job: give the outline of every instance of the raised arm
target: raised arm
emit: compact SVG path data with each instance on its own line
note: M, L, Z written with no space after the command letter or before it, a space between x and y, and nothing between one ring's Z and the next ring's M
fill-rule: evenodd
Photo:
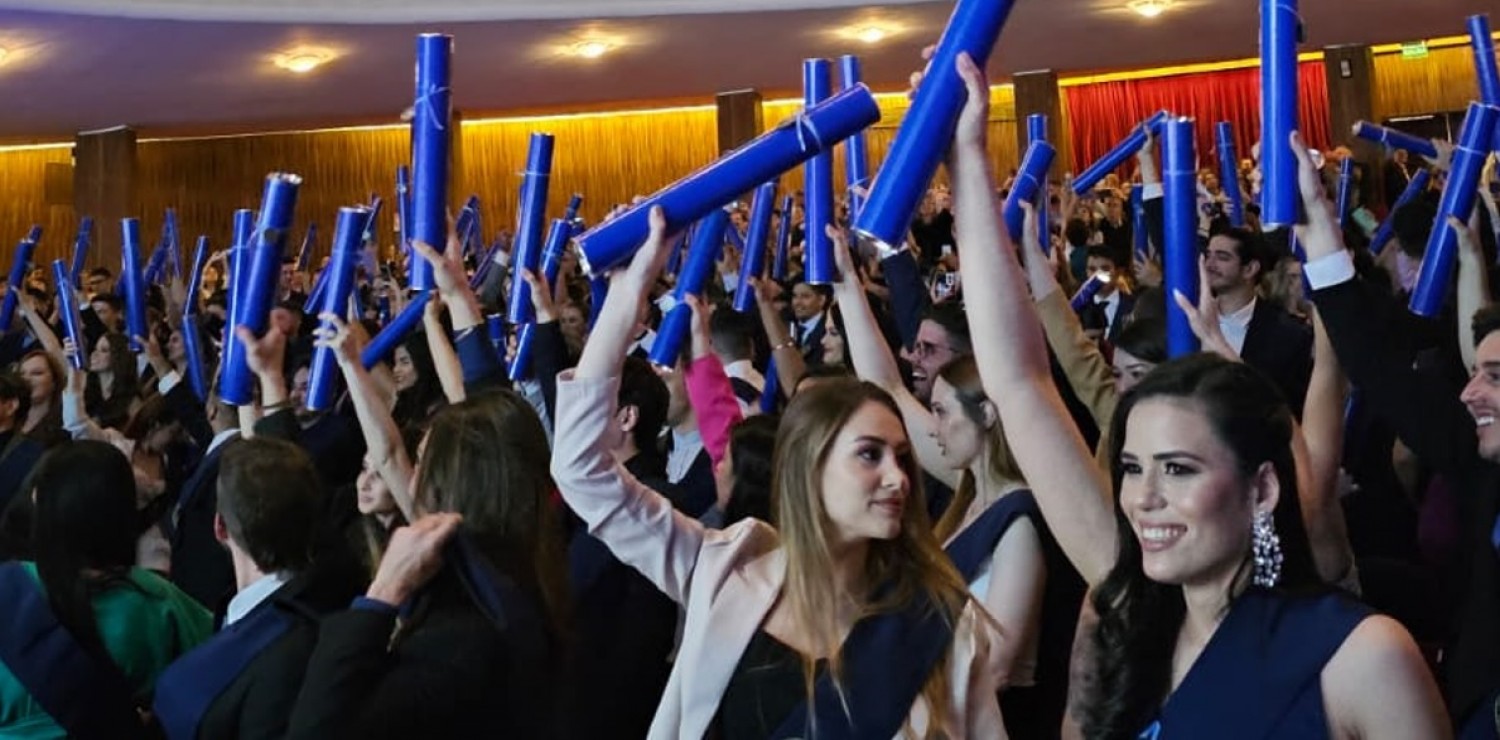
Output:
M391 413L392 397L381 394L360 360L360 346L353 336L348 325L336 314L324 313L318 318L328 324L315 332L317 346L332 348L344 376L352 404L365 440L369 459L391 492L404 517L409 521L415 521L417 512L410 487L413 467Z
M836 258L842 279L834 284L834 292L844 317L845 339L849 356L859 377L881 387L897 401L916 457L925 470L951 488L956 488L960 479L959 473L944 463L942 452L929 432L935 424L932 414L906 387L895 359L880 329L852 260L843 232L830 226L828 232L834 241Z
M59 363L66 366L67 362L63 345L53 328L47 323L46 319L37 312L34 299L23 290L18 293L18 306L31 332L39 342L46 353Z
M575 370L563 373L558 382L558 410L555 425L552 473L565 502L588 525L588 531L607 545L617 558L635 568L671 599L685 604L694 569L707 532L703 525L676 510L667 498L636 480L616 460L612 451L623 434L615 418L620 376L639 307L665 263L668 250L664 215L657 208L651 215L651 234L626 269L615 272L602 310Z
M987 396L995 402L1005 428L1015 431L1007 436L1011 449L1061 547L1088 583L1098 584L1109 571L1116 556L1116 531L1109 483L1093 461L1052 380L1044 338L1014 248L1000 220L986 146L989 90L983 73L966 54L957 63L968 90L968 102L960 118L949 165L955 200L956 240L965 246L961 267L965 285L986 287L966 294L968 316L977 364Z
M791 336L789 326L782 320L770 298L769 291L773 283L759 277L751 277L751 282L754 287L759 315L771 349L780 388L784 397L790 399L798 383L807 371L806 361Z
M1058 282L1054 265L1042 256L1037 230L1034 225L1035 211L1030 203L1022 202L1026 222L1021 252L1031 294L1043 328L1046 341L1055 355L1075 394L1089 411L1100 431L1101 439L1107 439L1114 409L1118 401L1111 368L1096 343L1084 334L1081 323Z
M690 404L695 410L703 446L715 468L719 465L727 450L733 428L742 420L742 414L730 381L718 357L713 353L708 329L709 309L697 295L688 295L686 301L692 311L690 360L685 366L684 383Z
M1299 465L1305 461L1306 470L1302 484L1307 487L1301 496L1301 508L1317 569L1325 582L1338 583L1347 579L1354 564L1354 557L1338 493L1344 438L1344 412L1348 397L1348 386L1330 340L1318 314L1314 310L1313 321L1315 337L1314 361L1299 434L1293 441L1303 447L1298 451Z
M1447 226L1454 230L1458 237L1457 325L1459 347L1465 368L1473 368L1476 363L1476 347L1472 319L1478 311L1492 303L1487 270L1477 236L1477 230L1480 220L1477 208L1468 225L1450 216Z
M442 322L443 303L441 299L429 300L424 311L423 324L428 346L440 384L446 398L451 405L463 402L466 397L463 380L463 369L453 345Z

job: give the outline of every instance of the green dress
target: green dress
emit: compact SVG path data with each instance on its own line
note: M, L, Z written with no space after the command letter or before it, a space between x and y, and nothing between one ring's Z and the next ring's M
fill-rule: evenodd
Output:
M213 631L212 615L194 600L162 577L141 568L133 568L128 576L135 588L119 586L98 594L94 600L94 613L102 642L116 663L148 706L158 675L176 658L210 637ZM63 739L67 734L33 699L7 666L0 662L0 737L6 740ZM23 566L33 578L37 578L35 563L27 562ZM4 624L4 613L0 610L0 629Z

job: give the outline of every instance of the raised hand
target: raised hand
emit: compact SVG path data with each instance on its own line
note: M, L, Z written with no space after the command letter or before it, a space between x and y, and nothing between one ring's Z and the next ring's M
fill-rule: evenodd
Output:
M1237 361L1241 359L1222 333L1218 305L1210 290L1205 257L1200 257L1198 266L1200 293L1197 306L1193 305L1180 291L1174 290L1172 298L1188 318L1191 328L1200 341L1203 351L1212 352L1232 361Z
M456 532L462 520L460 514L438 513L423 516L410 524L393 532L376 574L367 593L369 598L394 606L399 606L408 600L415 591L437 574L443 563L442 548Z
M315 346L331 348L340 365L351 365L359 363L359 356L362 349L362 343L351 326L335 313L326 312L319 315L319 320L325 323L313 332Z
M1328 199L1320 176L1305 143L1298 132L1293 132L1290 139L1291 147L1298 164L1298 185L1306 216L1306 223L1297 225L1294 229L1306 252L1308 262L1344 249L1342 231L1338 224L1335 207Z
M521 270L521 277L529 285L531 300L536 318L536 324L547 324L556 321L558 317L555 298L551 287L547 285L545 277L529 270Z

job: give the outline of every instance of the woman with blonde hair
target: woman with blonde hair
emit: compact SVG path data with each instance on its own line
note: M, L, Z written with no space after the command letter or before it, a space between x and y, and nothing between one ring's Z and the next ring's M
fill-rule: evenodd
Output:
M994 627L944 554L926 519L916 463L895 402L876 386L851 380L831 380L798 394L780 422L771 503L777 527L750 518L724 530L713 530L675 511L667 499L631 477L612 457L616 387L636 311L667 257L664 216L655 211L650 236L629 266L614 276L605 308L576 370L559 378L553 473L565 500L598 538L686 609L683 640L665 693L652 724L650 738L814 737L858 732L859 737L1005 737L989 663Z

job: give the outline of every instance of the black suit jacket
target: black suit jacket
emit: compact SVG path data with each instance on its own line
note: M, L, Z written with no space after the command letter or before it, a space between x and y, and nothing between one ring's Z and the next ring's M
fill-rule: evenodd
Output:
M589 534L582 522L575 519L568 552L574 619L569 664L569 678L563 691L562 736L579 740L635 740L646 736L670 674L670 657L675 641L678 606L637 571L615 558L604 543ZM625 464L628 471L644 483L675 502L681 501L680 491L666 480L660 459L638 455Z
M819 367L823 365L823 357L824 353L822 342L826 332L826 324L830 319L825 315L819 319L815 328L802 337L797 344L806 362L809 367ZM793 326L794 333L800 330L800 322L796 322L799 326Z
M1458 567L1449 581L1456 592L1450 597L1457 604L1441 667L1451 714L1460 723L1476 711L1489 711L1479 702L1500 686L1500 561L1490 536L1500 510L1500 466L1479 457L1475 422L1459 398L1460 388L1436 381L1412 368L1414 350L1403 333L1389 330L1404 321L1405 308L1361 279L1315 291L1313 297L1343 367L1369 407L1384 415L1407 446L1445 476L1459 503L1463 529Z
M290 723L288 738L315 740L399 738L549 738L554 736L555 650L516 645L472 603L452 568L444 568L417 600L411 619L394 638L396 613L354 608L325 617Z
M291 619L291 627L253 659L244 670L210 705L199 725L198 738L224 738L277 740L285 736L290 716L307 670L308 662L317 644L321 616L343 607L358 593L360 584L351 583L315 569L286 583L256 609L278 609Z
M180 588L213 611L231 592L234 586L233 569L227 552L214 536L213 522L216 511L216 484L222 445L205 454L182 486L175 505L163 530L171 533L172 559L172 579ZM185 382L179 382L163 397L172 415L183 422L190 435L203 449L208 447L214 434L205 418L202 405Z
M1267 375L1279 388L1294 411L1300 416L1311 373L1313 336L1311 328L1268 301L1259 299L1256 304L1240 355L1246 363Z
M0 451L11 448L0 456L0 511L4 511L10 501L18 491L45 451L41 444L23 435L17 438L20 432L16 431L0 435Z

